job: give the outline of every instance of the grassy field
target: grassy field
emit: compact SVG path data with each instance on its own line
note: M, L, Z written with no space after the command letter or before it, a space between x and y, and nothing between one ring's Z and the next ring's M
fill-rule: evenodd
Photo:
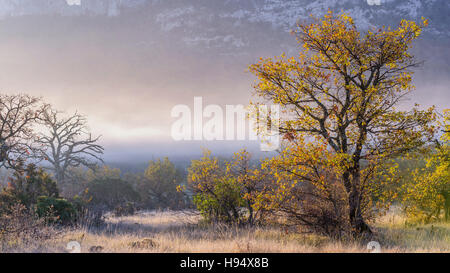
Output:
M241 228L229 228L222 226L209 227L197 223L201 218L193 213L151 211L153 212L141 212L133 216L121 217L106 217L106 224L103 228L90 229L84 228L60 230L54 230L52 234L48 239L41 241L22 242L18 241L10 243L8 252L67 252L67 244L73 240L80 244L82 252L157 252L161 253L176 252L228 252L235 253L258 252L322 252L326 253L335 252L370 252L364 243L346 242L338 242L325 237L308 234L299 234L283 229L271 227ZM390 213L377 221L373 226L376 234L374 239L380 243L382 252L450 252L450 224L437 224L422 226L406 227L403 218L395 213Z

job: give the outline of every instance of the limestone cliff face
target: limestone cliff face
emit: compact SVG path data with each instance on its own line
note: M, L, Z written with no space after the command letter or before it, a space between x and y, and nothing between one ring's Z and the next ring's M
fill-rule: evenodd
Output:
M416 20L424 16L433 20L428 32L436 36L450 37L449 25L450 1L444 0L292 0L0 0L0 18L15 16L55 14L71 16L77 15L119 16L124 12L132 10L146 10L151 15L164 31L171 31L179 27L187 28L194 32L206 27L212 29L221 27L217 22L227 20L229 25L239 25L245 23L267 23L276 28L281 28L287 31L293 27L298 20L306 20L310 14L321 15L329 9L339 12L343 10L351 14L359 25L364 28L374 25L394 23L403 18ZM219 39L219 37L206 37L200 35L188 37L188 42L210 39ZM237 39L231 45L239 46L243 44ZM233 39L229 37L220 37L220 39Z
M420 20L422 16L431 20L421 40L426 49L435 46L433 50L425 50L424 56L440 54L436 61L446 65L448 58L446 53L450 42L450 1L446 0L0 0L0 20L30 21L28 17L51 21L59 20L64 21L66 17L74 17L64 24L71 24L76 21L88 28L92 25L95 29L99 25L106 29L110 26L119 26L125 32L130 33L130 28L135 36L133 42L150 50L153 46L163 45L167 47L177 46L178 50L192 50L200 54L235 56L258 56L268 54L295 53L297 49L294 39L289 33L295 26L297 22L309 20L310 15L321 16L329 10L349 13L361 29L384 25L397 26L401 19ZM32 26L34 32L39 26ZM124 39L123 44L130 41ZM56 20L55 15L61 17Z

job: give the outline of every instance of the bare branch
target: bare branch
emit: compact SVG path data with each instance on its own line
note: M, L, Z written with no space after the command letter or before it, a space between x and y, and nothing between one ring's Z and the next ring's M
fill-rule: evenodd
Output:
M70 174L68 173L71 168L81 166L91 168L95 168L98 162L103 162L101 155L103 154L104 148L98 144L99 136L94 138L87 127L87 120L85 116L81 115L76 112L72 115L67 117L62 117L62 113L49 109L44 114L41 120L42 124L47 128L46 132L42 133L38 142L43 146L42 157L51 164L50 170L54 172L58 182L62 183Z

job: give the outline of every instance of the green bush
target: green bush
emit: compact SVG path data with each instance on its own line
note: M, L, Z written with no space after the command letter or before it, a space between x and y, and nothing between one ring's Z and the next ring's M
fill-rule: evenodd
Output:
M138 185L139 193L140 193L143 205L149 208L163 208L178 209L185 208L189 203L186 198L186 195L181 192L177 191L177 186L183 183L183 179L181 171L175 167L175 166L167 157L162 160L160 159L154 161L150 161L149 165L144 174L144 177L139 181Z
M209 221L215 222L215 221L231 223L237 223L243 221L243 216L241 208L245 205L244 200L240 195L241 189L236 180L233 178L222 177L224 178L217 179L213 182L213 186L210 191L206 191L200 192L194 195L194 203L204 218Z
M56 223L66 225L75 223L77 216L77 211L74 205L68 201L64 199L45 196L39 196L37 202L36 211L39 217L43 217L47 219L51 223Z
M135 202L139 201L139 194L135 191L133 187L129 182L119 179L96 179L88 184L85 192L83 198L89 200L89 207L101 210L112 210L118 206L122 206L130 202Z
M39 196L48 196L57 198L59 195L58 189L55 181L51 179L50 175L46 173L43 169L37 168L34 164L30 164L24 169L19 169L14 172L13 177L8 184L0 193L0 210L7 212L9 208L17 204L21 204L30 209L36 204Z
M205 219L210 222L222 222L244 224L252 225L263 219L264 211L264 207L259 204L258 196L263 195L269 176L255 165L251 161L251 156L246 150L241 150L233 156L231 160L219 161L218 157L212 157L210 151L205 151L203 157L198 160L192 160L190 167L188 169L188 185L194 194L193 201L195 205Z

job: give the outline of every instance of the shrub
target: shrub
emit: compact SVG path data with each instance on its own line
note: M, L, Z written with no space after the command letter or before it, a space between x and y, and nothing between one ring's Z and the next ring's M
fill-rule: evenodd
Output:
M412 179L402 186L406 189L402 200L402 204L408 218L414 222L430 223L430 222L443 220L450 221L450 166L449 153L450 149L448 145L439 147L436 152L428 156L426 166L422 169L417 169L412 172Z
M9 208L9 213L0 214L0 253L3 252L16 251L17 248L22 247L28 247L38 242L52 238L55 234L54 229L46 224L44 219L37 216L33 210L27 208L22 204L16 204Z
M58 198L59 194L56 182L51 179L50 175L45 172L40 168L38 169L34 164L30 164L23 170L20 168L14 172L13 177L6 188L4 188L0 194L0 211L6 212L13 206L19 203L24 205L25 207L30 208L36 204L39 196L45 196Z
M135 214L136 210L135 204L131 202L127 202L126 204L117 206L114 210L114 215L119 217L122 216L126 216Z
M435 145L431 151L426 150L425 159L425 166L418 168L411 172L411 177L403 186L405 192L402 201L403 208L410 221L417 222L428 223L441 220L450 221L450 109L444 112L444 119L441 125L443 133L439 140L435 140Z
M129 183L120 179L96 179L87 184L87 188L84 194L83 198L90 200L89 205L91 209L108 210L112 210L118 206L121 206L130 202L139 201L139 197L138 193L134 190L133 186Z
M73 224L77 219L77 211L74 205L68 201L64 199L44 196L39 197L37 202L36 211L39 217L45 217L51 223L57 223L65 225L69 224Z
M138 186L144 205L151 208L165 208L178 209L185 208L188 204L185 194L177 191L177 186L181 184L183 179L181 173L167 157L162 160L151 161L142 178L138 183Z
M194 203L204 218L209 221L214 221L232 223L237 223L243 221L243 215L240 208L244 205L244 201L240 194L241 190L235 179L226 177L212 181L213 187L206 191L198 192L194 197Z
M258 197L264 190L264 184L266 180L265 174L250 164L250 156L244 149L234 155L231 161L220 164L217 158L212 158L210 152L206 151L203 157L199 160L193 160L191 165L188 170L189 174L188 178L188 182L194 193L194 203L206 220L233 223L241 223L254 224L256 220L260 220L264 209L262 206L257 206Z

